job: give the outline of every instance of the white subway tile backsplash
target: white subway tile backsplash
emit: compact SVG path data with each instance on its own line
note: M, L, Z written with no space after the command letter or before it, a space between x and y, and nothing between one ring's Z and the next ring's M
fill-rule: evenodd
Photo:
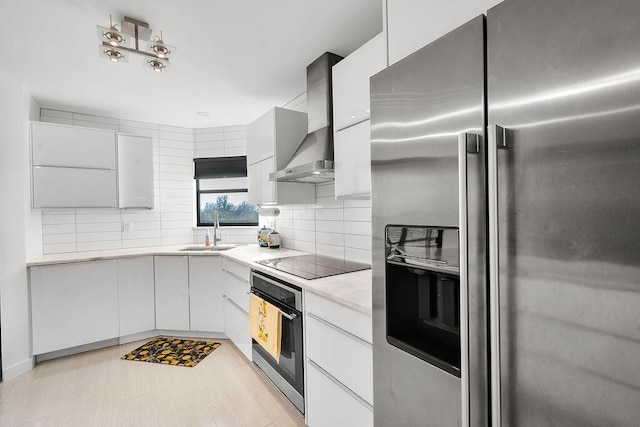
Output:
M371 236L354 235L350 234L344 234L344 246L346 247L358 249L371 250Z
M86 122L99 123L107 124L117 126L118 124L118 119L86 114L77 113L73 113L73 117L74 121Z
M63 253L76 252L77 250L75 240L73 243L51 244L43 244L43 254L46 255L50 254Z
M345 259L347 260L369 264L371 264L372 260L372 254L371 250L365 250L345 247Z
M344 221L371 221L371 208L344 208Z
M337 221L343 221L343 209L331 208L316 209L316 220Z
M161 239L161 229L152 229L148 230L136 229L134 225L132 232L122 233L122 240L138 240L147 238L150 239L154 238Z
M103 123L99 122L85 121L74 119L73 121L73 125L76 126L91 128L103 129L115 131L118 131L118 125L116 124Z
M315 242L310 242L294 240L294 245L293 249L306 252L315 253L316 251L316 246Z
M323 255L337 258L344 259L345 251L344 246L338 246L316 243L316 253Z
M75 222L71 224L59 224L43 225L43 235L58 234L71 233L75 234L76 230Z
M365 221L351 221L347 223L345 228L346 232L353 235L358 235L371 236L371 222Z
M158 124L136 121L119 119L118 124L119 122L120 132L123 132L123 128L128 128L149 129L158 132L159 128ZM156 134L157 137L157 132Z
M345 246L345 235L341 233L316 232L315 238L317 244L325 244L337 246Z
M76 233L65 233L63 234L51 234L43 236L43 244L50 244L71 243L76 243Z
M99 232L77 233L76 238L78 244L86 242L96 242L121 240L121 231L115 232Z
M110 232L121 231L121 222L103 222L101 223L78 223L76 226L76 233L99 232Z
M232 156L241 156L246 155L247 151L245 146L241 148L225 148L225 155Z
M316 242L316 233L313 231L309 231L297 229L293 231L293 236L296 241Z
M362 208L371 207L371 201L369 200L343 200L345 209L346 208Z
M293 222L295 231L296 230L315 231L315 221L311 220L298 220L294 219Z
M140 239L122 240L122 249L131 248L143 247L162 246L162 239L158 237L159 238L144 238Z
M117 249L121 249L121 240L114 240L112 241L94 241L81 243L77 243L77 252L89 251L108 250Z
M344 223L341 221L329 221L318 220L316 223L316 231L325 232L340 233L344 233Z
M293 219L296 220L314 220L316 219L315 214L315 210L313 209L302 209L298 210L294 210L293 213Z
M75 224L75 214L52 214L43 212L43 225L58 224Z
M117 212L105 214L107 213L99 214L101 213L91 214L82 214L78 213L76 216L76 224L87 223L95 223L114 222L118 223L122 221L121 220L120 213L116 211Z

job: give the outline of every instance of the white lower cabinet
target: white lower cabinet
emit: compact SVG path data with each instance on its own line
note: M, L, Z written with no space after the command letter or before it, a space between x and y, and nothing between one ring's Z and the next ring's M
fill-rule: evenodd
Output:
M233 301L228 298L224 298L224 331L227 336L249 360L252 360L251 349L251 338L249 332L249 324L248 313L240 307Z
M155 313L154 264L153 256L137 258L123 258L117 260L118 266L119 332L120 337L155 329Z
M36 355L119 337L118 298L118 264L116 259L107 261L88 262L30 267L31 302L32 306L33 351Z
M249 322L248 318L250 281L250 269L240 264L224 258L222 262L223 276L224 310L224 331L227 336L243 353L250 360L252 360L251 349L251 337L249 331Z
M362 313L309 292L305 292L305 330L307 378L307 419L310 427L337 426L373 426L373 362L371 338L371 316Z
M189 298L189 273L188 256L155 256L155 283L156 329L165 330L171 330L188 331L190 327Z
M335 379L330 376L310 360L307 364L307 392L306 396L307 404L307 420L309 427L362 427L373 426L373 408Z
M223 273L221 267L221 258L218 256L189 256L189 290L190 312L190 330L194 331L211 332L223 332L224 326L222 288L222 281Z

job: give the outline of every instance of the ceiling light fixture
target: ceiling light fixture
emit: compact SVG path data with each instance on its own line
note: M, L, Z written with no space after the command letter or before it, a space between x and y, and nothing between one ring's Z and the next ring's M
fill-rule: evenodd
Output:
M175 51L175 47L170 46L164 43L162 33L151 41L151 36L152 32L147 23L129 17L125 17L121 25L113 24L110 15L110 24L109 28L97 26L98 32L98 37L101 42L99 46L99 55L114 62L128 62L129 54L135 54L145 57L143 64L147 67L159 72L166 70L170 64L170 56ZM147 42L147 51L140 48L141 41Z

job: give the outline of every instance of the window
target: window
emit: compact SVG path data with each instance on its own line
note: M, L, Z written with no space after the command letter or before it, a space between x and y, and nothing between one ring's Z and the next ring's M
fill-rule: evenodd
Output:
M214 222L214 211L218 212L220 225L231 226L258 226L258 208L248 203L248 196L246 170L246 156L237 156L235 157L224 157L200 159L194 159L195 167L197 226L212 226Z

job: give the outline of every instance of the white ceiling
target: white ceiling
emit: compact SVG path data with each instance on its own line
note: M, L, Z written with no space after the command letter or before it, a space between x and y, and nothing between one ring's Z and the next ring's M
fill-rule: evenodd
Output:
M134 120L197 128L249 123L273 106L281 106L306 90L306 65L326 51L345 56L382 31L382 0L30 0L0 0L3 22L0 28L0 39L3 43L0 71L21 81L34 97L40 106ZM99 57L96 25L108 26L110 13L116 23L126 16L148 22L155 36L162 30L165 42L178 48L168 72L158 73L142 66L142 58L132 54L129 64L114 63ZM197 111L210 112L210 117L196 116Z

